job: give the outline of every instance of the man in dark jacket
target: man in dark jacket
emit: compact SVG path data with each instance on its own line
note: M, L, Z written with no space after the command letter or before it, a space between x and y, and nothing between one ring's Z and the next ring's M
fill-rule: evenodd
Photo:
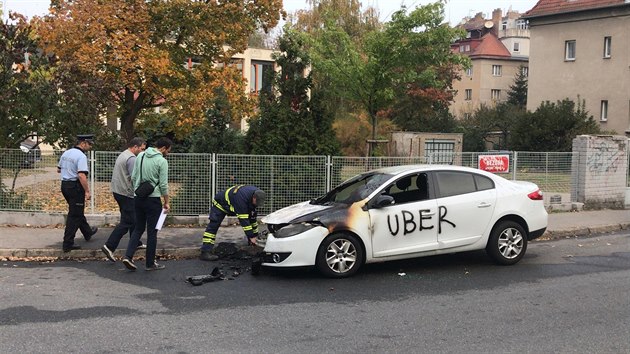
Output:
M242 227L249 244L256 244L256 239L258 235L257 208L263 205L265 198L265 192L254 186L244 185L237 185L220 192L215 195L209 214L209 222L203 236L200 259L208 261L214 261L218 259L212 252L215 243L216 235L221 223L226 215L235 216L237 217Z

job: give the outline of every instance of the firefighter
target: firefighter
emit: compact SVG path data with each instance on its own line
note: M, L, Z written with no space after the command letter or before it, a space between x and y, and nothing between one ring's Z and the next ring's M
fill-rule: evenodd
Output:
M215 196L209 214L209 222L203 235L200 258L201 260L210 261L218 260L218 256L212 253L216 239L216 235L221 223L226 215L237 217L248 241L248 244L255 245L258 235L257 208L262 206L265 200L266 193L255 186L247 185L237 185L231 187L224 191L218 192Z

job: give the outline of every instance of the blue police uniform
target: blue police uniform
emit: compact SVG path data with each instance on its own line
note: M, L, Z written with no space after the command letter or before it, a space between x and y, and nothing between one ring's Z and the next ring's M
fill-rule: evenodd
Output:
M61 174L61 191L68 204L68 213L65 227L63 243L63 250L67 252L73 248L76 231L80 229L85 239L89 240L96 231L96 228L92 228L88 223L84 215L85 201L85 191L79 180L79 173L83 173L87 176L89 172L87 156L77 145L63 153L57 166ZM92 139L92 136L78 136L78 140Z
M239 185L228 188L227 190L217 193L214 198L209 215L209 222L203 236L201 252L211 252L215 243L216 235L221 223L226 215L236 216L245 234L248 239L253 238L258 236L257 212L256 207L252 202L252 198L257 191L259 195L263 192L255 186L242 185ZM262 200L257 203L260 205Z

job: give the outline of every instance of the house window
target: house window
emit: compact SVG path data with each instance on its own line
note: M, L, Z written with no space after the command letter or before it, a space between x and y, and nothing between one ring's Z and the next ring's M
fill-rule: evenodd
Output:
M526 20L522 19L518 19L516 22L516 28L519 29L525 30L528 29L528 25Z
M601 103L601 111L600 120L603 121L607 121L608 115L608 101L606 100L602 100Z
M471 100L472 98L472 89L465 89L465 100Z
M470 46L468 43L465 47L465 51L468 52L470 51Z
M492 75L495 76L501 76L502 74L502 66L500 65L492 65Z
M471 67L467 69L466 70L466 76L471 77L473 76L473 68Z
M464 45L460 45L459 49L460 53L463 53L465 51L465 47Z
M491 92L491 98L496 101L500 100L501 92L501 90L499 89L492 89Z
M606 58L610 58L611 56L611 37L609 36L605 37L604 38L604 48L603 57Z
M513 51L515 52L519 52L520 50L520 44L519 42L515 42L513 45Z
M501 28L501 30L505 30L507 29L508 21L502 21Z
M250 79L249 84L251 93L257 93L261 91L271 91L271 84L273 69L273 62L252 61L251 66Z
M570 41L565 41L565 61L574 61L576 58L576 41L574 40L568 40Z
M522 70L521 72L523 76L528 77L528 67L523 66L521 70Z

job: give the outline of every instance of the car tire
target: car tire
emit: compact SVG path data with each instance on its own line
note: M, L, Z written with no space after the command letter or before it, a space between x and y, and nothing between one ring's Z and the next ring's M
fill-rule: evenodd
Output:
M522 226L515 221L502 221L495 225L489 238L486 248L487 254L497 263L503 265L512 265L517 263L524 255L527 249L527 235Z
M349 234L340 233L330 235L324 239L319 248L316 257L316 267L323 275L333 278L342 278L349 277L355 274L363 264L364 258L364 252L361 244L355 236Z

